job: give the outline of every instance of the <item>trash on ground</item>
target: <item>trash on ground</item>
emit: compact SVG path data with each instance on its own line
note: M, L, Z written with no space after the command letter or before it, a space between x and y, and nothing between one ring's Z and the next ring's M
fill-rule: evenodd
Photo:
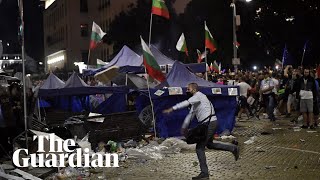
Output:
M250 144L254 143L254 142L256 138L254 135L253 137L252 137L248 140L243 143L245 144Z
M300 139L301 142L305 142L305 140L304 139Z
M237 138L232 135L228 135L230 136L222 135L224 136L221 136L218 138L223 140L226 139L235 139Z
M266 152L266 150L261 147L256 147L255 153L256 152Z
M176 154L181 152L182 151L186 151L195 150L195 144L193 145L189 145L185 142L179 139L175 138L168 138L159 145L155 140L151 142L147 145L142 147L132 148L126 149L126 154L127 154L129 158L148 159L162 159L165 155L172 154Z
M266 169L269 169L276 168L276 166L265 166Z
M317 133L317 131L307 131L307 133Z
M301 131L301 127L293 127L294 132L298 132Z
M272 130L282 130L282 128L272 128Z

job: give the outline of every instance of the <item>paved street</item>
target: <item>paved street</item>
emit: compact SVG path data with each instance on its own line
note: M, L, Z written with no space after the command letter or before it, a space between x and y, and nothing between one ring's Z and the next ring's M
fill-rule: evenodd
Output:
M238 139L241 148L240 155L240 159L235 162L232 153L210 150L207 151L207 159L210 172L210 179L319 179L320 171L320 153L319 132L306 132L312 130L294 130L295 125L290 123L290 119L282 119L273 124L266 120L250 120L242 122L238 122L236 128L233 133ZM152 179L189 179L199 173L199 169L195 152L182 153L171 155L160 160L139 161L135 160L128 161L117 169L107 169L105 175L97 174L95 177L99 179ZM248 140L253 136L257 136L252 144L243 144Z

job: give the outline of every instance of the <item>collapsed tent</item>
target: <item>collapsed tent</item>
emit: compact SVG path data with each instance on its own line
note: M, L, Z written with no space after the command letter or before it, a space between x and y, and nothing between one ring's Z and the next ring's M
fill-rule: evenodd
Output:
M185 66L178 62L175 62L171 71L167 76L167 82L170 87L161 89L151 89L151 96L154 106L154 110L156 118L156 128L160 136L165 138L175 136L180 136L180 128L188 112L187 108L178 111L174 111L171 115L166 115L162 113L163 110L169 108L178 103L187 99L186 92L186 88L189 83L198 83L200 87L200 91L207 95L207 96L214 106L216 115L218 119L218 123L217 134L227 130L230 132L233 130L235 123L235 113L237 104L236 100L239 90L237 86L231 86L219 85L209 82L197 77L192 73L187 70ZM148 93L141 91L142 92L136 103L136 107L139 113L143 112L143 108L149 105L148 100Z

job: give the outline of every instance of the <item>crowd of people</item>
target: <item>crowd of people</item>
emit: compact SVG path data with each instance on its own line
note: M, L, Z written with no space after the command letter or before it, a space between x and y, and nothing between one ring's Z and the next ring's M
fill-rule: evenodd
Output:
M320 77L319 68L293 68L290 64L281 70L273 70L265 69L261 71L251 72L240 72L236 73L232 72L221 75L219 74L210 74L208 80L219 84L239 86L239 93L238 102L237 119L241 119L244 112L246 113L248 117L255 117L259 119L261 114L265 112L271 121L276 121L275 115L283 115L288 118L292 116L292 121L296 121L298 116L293 116L292 112L298 112L294 115L302 115L304 122L302 128L308 128L313 129L318 127L319 103L319 87Z

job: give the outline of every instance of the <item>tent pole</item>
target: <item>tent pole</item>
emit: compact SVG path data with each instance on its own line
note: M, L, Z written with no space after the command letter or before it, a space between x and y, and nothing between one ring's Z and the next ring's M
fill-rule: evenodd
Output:
M38 101L37 106L38 104L38 119L40 123L41 121L41 114L40 110L41 112L40 103L40 98L38 98L37 101Z
M20 13L21 22L20 27L21 42L22 60L22 70L23 90L23 101L24 118L25 130L26 148L28 149L28 134L27 120L27 116L26 91L26 83L25 74L26 76L25 67L25 61L26 59L25 54L25 50L24 33L24 15L23 4L23 0L18 0L18 6Z

